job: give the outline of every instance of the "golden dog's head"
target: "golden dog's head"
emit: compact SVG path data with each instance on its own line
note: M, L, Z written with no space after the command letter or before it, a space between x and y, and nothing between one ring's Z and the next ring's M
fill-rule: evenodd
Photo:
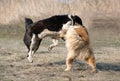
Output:
M60 38L65 39L65 36L67 32L67 29L62 29L60 32Z
M65 38L65 36L67 32L67 31L70 27L72 24L72 22L70 21L65 24L63 24L62 30L60 32L60 36L61 38Z

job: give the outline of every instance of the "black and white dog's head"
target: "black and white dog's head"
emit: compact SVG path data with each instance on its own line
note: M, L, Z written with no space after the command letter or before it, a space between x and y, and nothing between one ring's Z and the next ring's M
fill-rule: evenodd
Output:
M74 15L56 15L42 20L40 20L34 23L33 22L30 18L25 18L25 22L26 26L25 25L26 32L25 30L24 40L23 40L28 49L29 50L30 50L30 46L32 37L33 34L38 35L39 34L46 29L50 30L48 31L53 31L57 32L61 30L64 23L65 24L69 22L73 22L72 23L73 26L76 22L77 23L81 25L83 25L82 22L81 18L80 18L76 15L72 16Z
M28 18L25 18L25 32L23 40L25 44L28 49L29 51L30 49L31 37L30 32L30 28L33 23L32 19Z

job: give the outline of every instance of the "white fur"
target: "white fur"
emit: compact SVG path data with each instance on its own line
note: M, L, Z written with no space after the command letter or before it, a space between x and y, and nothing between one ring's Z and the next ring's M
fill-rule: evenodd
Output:
M72 24L71 20L70 22L69 20L65 25L64 23L62 29L69 29Z
M50 31L47 29L44 30L44 31L39 34L38 35L39 39L45 38L46 37L50 37L56 39L60 38L59 37L59 33L57 32Z
M42 34L38 34L39 39L41 39L46 37L50 37L54 40L52 40L52 44L49 46L48 50L51 51L52 49L53 48L57 46L58 44L59 36L59 32L56 32L50 31L47 29L46 29L42 32L40 33Z
M68 15L68 16L71 20L72 21L71 23L73 26L73 20L71 16L73 15Z
M28 60L29 62L33 62L32 57L33 53L34 55L34 51L32 51L32 49L35 45L35 34L33 34L31 41L30 50L28 54Z

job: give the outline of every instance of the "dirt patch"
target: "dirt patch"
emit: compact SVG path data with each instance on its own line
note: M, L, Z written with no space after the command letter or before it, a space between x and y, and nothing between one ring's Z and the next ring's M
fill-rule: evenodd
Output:
M21 34L18 39L17 37L11 37L6 36L6 37L1 34L0 45L0 81L118 81L120 80L119 75L120 77L120 56L119 58L120 50L120 40L119 42L120 37L117 36L118 32L113 33L112 29L113 30L115 31L119 31L119 30L115 28L116 27L120 24L116 25L115 26L114 29L111 27L109 28L111 29L105 28L106 26L104 20L97 20L93 26L97 27L95 28L94 28L89 31L91 39L91 43L96 57L96 64L98 71L98 73L91 73L91 68L84 62L79 59L77 59L74 61L72 70L69 72L65 72L64 69L66 68L65 61L67 53L63 40L62 42L61 40L59 46L54 49L50 52L47 50L47 46L51 43L47 41L52 39L47 38L43 41L39 49L33 58L34 62L33 63L29 63L26 56L27 56L27 50L25 46L22 41L22 37L21 40L20 41ZM102 25L103 28L100 27L102 23L103 24L105 25ZM112 26L113 26L112 24L108 26ZM111 23L106 22L109 24ZM102 35L100 34L103 33Z

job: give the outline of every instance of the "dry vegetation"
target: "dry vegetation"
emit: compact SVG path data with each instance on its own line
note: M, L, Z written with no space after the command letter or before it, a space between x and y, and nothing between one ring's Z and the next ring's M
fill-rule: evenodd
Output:
M120 15L119 17L120 11L120 0L0 0L0 81L118 81L120 80L119 75L120 77L120 56L119 58L120 50ZM79 15L82 19L85 26L87 26L90 36L92 47L93 47L96 58L97 63L97 67L100 73L94 74L91 73L89 67L86 71L86 65L78 59L74 62L73 66L73 70L70 72L64 72L65 67L66 69L65 62L66 54L67 52L64 45L64 43L61 39L59 46L54 49L53 51L49 52L48 53L47 48L50 43L49 38L44 39L37 53L34 57L34 62L29 64L26 58L27 49L23 43L22 41L24 30L24 17L29 17L33 19L35 21L52 16L53 15L58 15L60 14L74 14Z
M9 24L20 21L23 21L24 17L31 17L31 18L39 20L39 19L46 18L53 15L66 14L75 14L80 16L84 21L83 21L86 25L90 23L91 19L93 16L102 17L107 17L107 18L112 16L113 17L118 17L118 16L120 12L120 0L0 0L0 23L3 24Z

